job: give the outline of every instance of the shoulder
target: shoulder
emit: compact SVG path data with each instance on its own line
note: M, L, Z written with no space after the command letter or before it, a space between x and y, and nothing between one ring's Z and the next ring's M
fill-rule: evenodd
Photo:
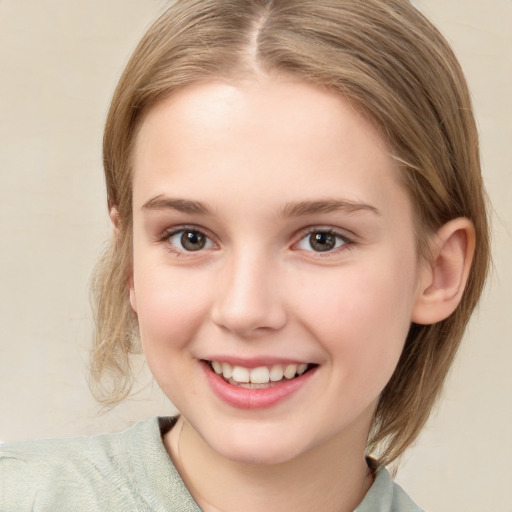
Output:
M354 512L424 512L424 510L414 503L404 490L397 484L392 479L385 467L381 467L377 470L375 481L362 502Z
M0 511L47 510L64 510L71 505L74 510L95 510L125 510L123 503L137 504L137 491L138 483L132 468L131 458L137 450L133 448L135 439L142 435L147 440L147 435L159 436L157 419L140 422L123 433L64 439L57 439L8 443L0 445Z

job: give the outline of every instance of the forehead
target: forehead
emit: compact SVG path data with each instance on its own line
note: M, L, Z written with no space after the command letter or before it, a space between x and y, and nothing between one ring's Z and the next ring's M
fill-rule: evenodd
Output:
M210 82L196 84L185 88L158 103L147 113L137 137L134 155L134 207L157 194L196 194L198 200L244 199L248 206L256 196L262 204L266 198L279 201L308 199L313 196L343 195L346 199L363 201L391 202L397 193L404 193L399 183L397 166L382 135L348 100L340 95L307 83L275 78L263 78L242 83ZM384 189L394 191L389 198L382 194Z

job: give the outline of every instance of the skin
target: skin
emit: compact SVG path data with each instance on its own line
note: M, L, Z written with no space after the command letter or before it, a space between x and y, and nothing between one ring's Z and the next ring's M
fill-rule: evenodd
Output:
M414 221L411 203L399 180L396 164L382 135L342 97L308 84L281 78L260 77L242 82L209 82L187 87L154 106L144 119L135 146L133 194L133 275L130 281L130 300L138 319L144 351L156 381L182 414L181 423L166 435L165 445L197 502L207 511L257 510L354 510L372 483L364 457L365 445L378 397L396 367L411 321L425 310L425 282L432 279L431 269L420 265L414 237ZM213 393L206 379L202 361L226 356L242 358L277 358L317 364L315 372L298 391L270 408L246 410L230 406ZM188 252L181 244L181 229L198 231L209 237L203 249ZM337 245L332 251L318 252L311 246L310 232L333 231ZM338 208L325 208L325 202L337 202ZM311 208L296 208L305 201Z

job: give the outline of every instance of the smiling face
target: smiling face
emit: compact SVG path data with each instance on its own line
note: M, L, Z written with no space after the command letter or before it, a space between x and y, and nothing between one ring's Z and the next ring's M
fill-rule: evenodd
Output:
M212 82L189 86L154 106L145 117L138 136L134 156L133 211L133 279L130 295L138 320L143 347L150 367L159 385L210 448L231 460L266 463L290 460L308 450L328 445L355 446L362 453L377 400L398 362L413 314L418 290L419 265L414 235L414 221L409 197L399 182L398 169L378 131L340 96L305 83L264 78L241 83Z

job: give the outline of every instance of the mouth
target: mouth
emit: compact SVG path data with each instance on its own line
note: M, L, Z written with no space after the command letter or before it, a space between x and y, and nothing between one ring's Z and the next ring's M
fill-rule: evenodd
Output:
M234 386L249 389L263 389L294 380L311 370L318 365L309 363L289 364L284 365L278 364L249 368L220 361L205 361L215 373L228 383Z

